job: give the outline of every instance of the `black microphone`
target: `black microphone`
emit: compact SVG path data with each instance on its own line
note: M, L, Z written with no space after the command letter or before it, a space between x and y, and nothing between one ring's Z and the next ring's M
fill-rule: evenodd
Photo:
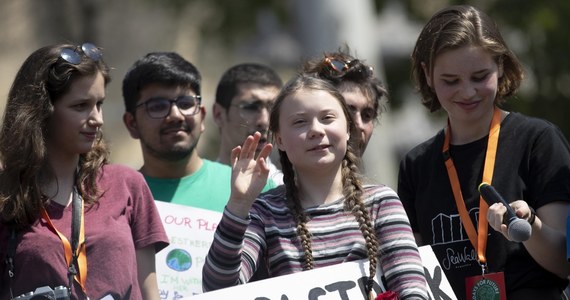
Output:
M489 206L495 203L502 203L506 207L507 211L505 214L505 219L504 223L508 226L508 235L510 239L516 242L521 242L525 241L529 239L532 233L532 227L528 221L518 218L515 212L509 204L497 191L494 187L483 181L478 188L479 192L484 200L488 203Z

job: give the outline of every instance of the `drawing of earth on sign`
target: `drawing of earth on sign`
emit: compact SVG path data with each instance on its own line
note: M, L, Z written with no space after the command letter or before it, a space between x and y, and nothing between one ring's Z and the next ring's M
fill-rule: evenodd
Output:
M191 267L192 263L192 259L190 253L183 249L172 249L168 254L166 258L166 262L169 268L173 270L181 272L186 271Z

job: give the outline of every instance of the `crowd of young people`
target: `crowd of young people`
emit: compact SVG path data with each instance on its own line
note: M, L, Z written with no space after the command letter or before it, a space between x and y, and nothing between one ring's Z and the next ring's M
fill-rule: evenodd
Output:
M381 272L387 288L401 299L428 299L428 290L418 246L430 244L458 299L472 299L483 281L508 299L562 299L570 269L566 253L566 223L570 199L570 145L553 123L506 110L501 105L517 92L524 75L521 63L508 47L494 21L474 6L450 6L436 13L422 29L412 54L412 75L423 105L432 113L444 109L448 120L445 128L407 153L400 163L397 189L369 182L360 173L362 155L366 150L375 126L385 108L388 92L371 67L345 49L308 60L284 86L275 72L263 64L240 64L229 69L221 78L212 113L222 135L219 163L202 159L195 150L207 116L200 95L201 76L196 67L174 52L153 52L136 61L123 80L124 122L132 137L140 140L145 165L138 171L108 162L108 150L103 137L102 109L110 76L100 48L90 43L47 46L34 51L21 66L9 92L0 130L0 235L0 259L0 299L11 299L45 286L70 295L71 299L159 299L154 256L169 243L153 200L161 200L223 212L203 269L203 292L361 259L368 260L366 298L375 299L372 284L377 271ZM477 189L483 181L495 187L518 217L531 225L529 238L520 242L509 235L505 204L488 204ZM269 160L274 147L279 155L278 165ZM449 260L450 256L462 256L460 260ZM220 193L205 192L213 188Z

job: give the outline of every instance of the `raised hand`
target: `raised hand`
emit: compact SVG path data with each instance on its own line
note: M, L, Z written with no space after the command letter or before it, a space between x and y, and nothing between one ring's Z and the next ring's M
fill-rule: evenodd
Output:
M272 144L265 145L256 158L255 154L261 135L258 131L252 136L248 136L242 146L238 146L232 150L231 155L232 179L231 186L231 194L227 207L230 212L244 218L247 217L250 208L256 198L266 184L269 172L266 160L272 149Z

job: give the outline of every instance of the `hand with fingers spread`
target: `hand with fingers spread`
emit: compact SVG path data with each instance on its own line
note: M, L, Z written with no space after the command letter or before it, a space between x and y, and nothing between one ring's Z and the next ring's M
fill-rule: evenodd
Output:
M350 140L355 127L350 114L351 109L338 89L326 80L301 73L294 77L280 90L271 109L269 127L274 136L285 178L285 184L258 196L268 176L267 158L272 146L261 147L264 138L258 133L248 137L241 147L234 148L231 154L232 177L231 197L219 223L202 270L202 283L204 292L246 283L255 280L285 275L361 259L369 259L368 278L375 278L379 267L384 274L395 274L387 282L387 289L393 290L403 299L428 299L427 284L424 276L418 276L417 270L422 270L421 261L407 217L396 193L385 185L365 185L358 168L359 160ZM372 286L366 284L366 294L372 291ZM397 264L392 263L394 256L398 258Z
M272 149L272 144L265 145L256 158L255 155L256 151L261 135L258 131L252 136L248 136L244 142L244 144L233 149L231 153L232 178L230 199L227 205L228 210L237 215L244 218L247 216L252 204L267 182L269 171L266 160Z

